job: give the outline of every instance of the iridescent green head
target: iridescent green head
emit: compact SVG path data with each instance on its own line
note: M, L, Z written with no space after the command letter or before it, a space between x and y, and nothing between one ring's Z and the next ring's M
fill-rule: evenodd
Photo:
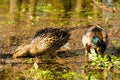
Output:
M98 47L100 45L101 41L99 37L97 36L93 36L92 40L90 41L92 42L94 46Z

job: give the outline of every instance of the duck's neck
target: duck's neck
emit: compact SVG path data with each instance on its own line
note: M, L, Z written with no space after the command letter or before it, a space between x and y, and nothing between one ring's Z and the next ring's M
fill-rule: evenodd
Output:
M30 44L28 44L23 47L26 52L29 51L30 51Z
M31 44L30 47L30 52L32 56L38 55L36 54L39 53L39 51L37 47L37 44Z

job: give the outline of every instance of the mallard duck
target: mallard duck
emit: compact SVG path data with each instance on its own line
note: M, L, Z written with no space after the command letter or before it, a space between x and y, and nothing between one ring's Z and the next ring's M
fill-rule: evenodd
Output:
M46 28L42 29L36 32L33 38L33 39L30 44L24 45L21 46L16 49L14 54L13 55L14 58L18 57L22 57L28 55L35 56L44 55L48 54L46 55L54 55L54 54L56 51L57 50L62 46L66 44L66 43L69 39L70 35L69 30L54 28Z
M90 27L86 32L84 36L83 34L82 41L82 42L85 48L85 62L88 62L89 61L88 54L91 53L91 49L93 48L97 54L101 53L100 54L103 58L104 54L104 53L108 44L108 38L107 34L100 26L96 25L90 25Z

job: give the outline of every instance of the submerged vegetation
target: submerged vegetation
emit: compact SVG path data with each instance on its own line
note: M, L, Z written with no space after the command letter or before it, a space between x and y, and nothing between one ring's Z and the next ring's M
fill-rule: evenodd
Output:
M37 63L35 62L32 68L28 70L28 74L34 78L32 79L39 80L37 79L46 80L60 80L67 79L71 79L77 74L74 72L70 72L67 70L63 68L63 70L59 67L50 68L50 70L45 70L39 69L39 67ZM58 70L57 71L57 69L58 69ZM60 70L59 71L59 69L60 69Z
M30 77L33 79L38 80L36 79L47 80L75 80L73 79L78 80L82 80L80 79L89 80L99 80L103 79L101 80L105 79L103 80L109 79L118 80L119 76L118 78L113 75L117 75L116 76L120 74L120 58L112 55L111 57L111 61L109 61L109 57L107 55L103 58L99 57L96 57L96 59L94 59L93 58L92 63L87 64L83 64L83 65L79 67L83 69L83 72L78 73L73 71L69 71L69 69L63 68L62 68L63 66L52 67L48 69L44 70L39 68L39 65L35 62L32 68L30 69L28 69L27 73L29 76Z
M92 52L89 56L91 61L92 61L91 65L94 66L95 69L109 69L114 67L116 69L120 69L120 57L119 57L112 55L106 55L102 58L99 54L97 57L97 55L93 49L92 48Z

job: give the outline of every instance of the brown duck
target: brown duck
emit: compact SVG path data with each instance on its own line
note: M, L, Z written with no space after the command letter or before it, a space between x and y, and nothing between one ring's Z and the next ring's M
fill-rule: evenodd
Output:
M50 55L54 55L56 51L57 50L62 46L66 44L66 43L69 39L70 35L69 30L64 29L52 28L44 28L46 29L42 29L36 32L33 39L30 44L24 45L21 46L16 49L14 54L13 55L14 58L18 57L22 57L28 55L34 56L45 55L45 54Z

